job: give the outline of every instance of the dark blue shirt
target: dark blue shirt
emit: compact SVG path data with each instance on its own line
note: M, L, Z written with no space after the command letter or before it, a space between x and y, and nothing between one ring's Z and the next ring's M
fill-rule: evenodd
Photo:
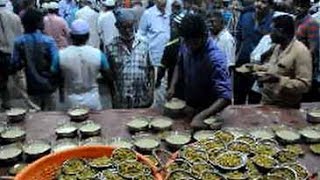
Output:
M25 71L27 84L27 88L28 94L32 95L36 95L52 93L55 89L52 87L54 78L50 70L51 65L54 60L58 58L58 49L55 42L53 38L43 34L39 30L38 32L25 34L17 38L14 43L14 48L13 53L10 64L11 68L14 72L19 70L25 67Z
M237 52L239 53L238 58L236 64L239 65L250 62L250 55L251 53L258 44L262 37L267 34L271 32L271 27L273 12L268 13L264 18L259 24L256 24L255 17L255 11L248 11L244 13L240 16L240 17L237 28L237 32L238 32L236 37L237 41Z
M183 44L180 49L179 69L181 70L179 76L182 77L183 85L184 98L189 106L199 109L203 109L207 108L215 102L219 98L231 100L231 83L229 74L227 68L227 62L226 57L223 53L217 46L215 41L211 37L208 38L204 48L202 52L197 55L193 55L191 51Z

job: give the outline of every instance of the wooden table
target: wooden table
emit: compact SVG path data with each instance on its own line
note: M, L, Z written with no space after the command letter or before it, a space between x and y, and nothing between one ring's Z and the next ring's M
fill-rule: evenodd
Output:
M283 124L297 128L298 127L302 127L308 125L305 119L305 112L301 110L287 109L280 109L275 107L254 105L256 106L230 106L221 113L221 115L225 120L224 128L225 127L250 128ZM130 137L130 135L126 128L126 124L132 116L146 115L149 116L156 116L161 114L159 111L151 109L134 109L130 110L107 110L90 114L90 119L102 125L102 134L106 139L118 136L123 137ZM24 127L27 132L27 140L34 139L46 139L52 142L55 138L54 130L58 124L69 120L65 113L61 112L40 112L38 113L29 113L26 120L18 125ZM320 156L316 156L311 153L307 146L303 146L306 153L304 157L298 160L307 167L310 172L315 172L319 171L320 165ZM191 129L188 122L191 120L185 119L179 119L174 121L173 129L182 130ZM302 106L305 108L320 107L320 104L312 103L314 104L306 104ZM6 174L7 168L0 168L0 175ZM5 121L5 116L0 114L0 121Z

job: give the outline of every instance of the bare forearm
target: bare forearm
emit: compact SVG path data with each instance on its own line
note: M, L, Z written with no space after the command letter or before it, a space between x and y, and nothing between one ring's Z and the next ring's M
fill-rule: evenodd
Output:
M180 66L176 65L174 70L170 86L170 89L174 88L177 82L178 82L179 74L179 67Z
M210 107L209 107L201 112L199 113L203 116L201 117L208 118L210 116L214 115L219 112L221 111L229 105L232 103L230 102L232 101L228 100L222 98L217 99Z

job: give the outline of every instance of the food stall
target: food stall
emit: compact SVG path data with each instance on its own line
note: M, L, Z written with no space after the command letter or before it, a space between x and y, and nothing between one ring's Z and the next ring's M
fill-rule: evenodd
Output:
M299 131L311 126L314 127L320 127L315 124L311 124L306 121L306 113L308 109L320 107L320 104L314 103L309 104L303 104L301 110L287 109L282 109L270 106L251 105L245 106L229 106L220 114L219 118L223 119L223 123L222 128L227 131L250 132L253 136L255 132L260 132L282 130L282 127L289 127L289 129ZM123 140L125 139L134 146L137 146L138 142L131 143L131 138L140 139L145 134L152 134L159 143L155 143L154 147L166 149L168 147L164 141L164 136L168 134L161 131L155 131L148 129L141 129L144 133L138 132L133 136L133 130L127 127L134 117L157 117L162 115L161 111L153 109L139 109L117 110L111 109L97 112L90 112L88 119L90 119L89 125L82 122L81 127L95 127L96 129L94 136L98 135L101 138L96 139L94 143L98 141L102 144L106 144L117 143L119 139ZM43 140L47 142L51 145L51 150L57 148L57 144L61 143L72 142L77 145L81 144L90 143L90 138L85 140L80 140L79 137L66 142L66 138L57 139L57 128L70 122L70 118L66 112L38 112L36 113L27 113L23 121L11 123L25 131L26 135L23 143ZM302 141L298 141L302 148L302 154L298 157L297 161L306 167L310 175L317 173L320 169L320 156L311 152L310 145ZM189 124L190 120L179 117L172 120L172 126L169 134L186 133L191 133ZM11 166L1 163L0 175L4 176L8 175L8 170ZM8 118L6 114L0 114L0 122L6 122ZM148 147L144 147L138 152L142 152ZM85 138L80 133L76 133L83 139ZM190 139L188 143L194 143L195 141ZM173 153L176 148L169 148ZM92 126L92 123L99 126ZM142 142L148 141L145 138ZM71 133L73 129L69 129Z

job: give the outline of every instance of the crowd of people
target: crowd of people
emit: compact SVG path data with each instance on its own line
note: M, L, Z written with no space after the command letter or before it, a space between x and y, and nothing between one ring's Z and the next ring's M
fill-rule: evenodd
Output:
M113 0L82 0L78 1L70 0L51 1L15 0L0 0L0 90L3 110L10 108L10 94L13 90L7 86L9 78L28 106L38 110L57 110L59 106L67 109L79 106L84 106L94 110L113 108L144 108L161 106L165 101L175 97L186 101L194 114L192 125L197 128L203 125L202 120L220 111L230 104L255 104L259 103L299 109L301 102L311 102L320 100L320 84L319 41L320 5L319 1L301 0L160 0L149 1L131 0L131 7L125 7L124 2Z

